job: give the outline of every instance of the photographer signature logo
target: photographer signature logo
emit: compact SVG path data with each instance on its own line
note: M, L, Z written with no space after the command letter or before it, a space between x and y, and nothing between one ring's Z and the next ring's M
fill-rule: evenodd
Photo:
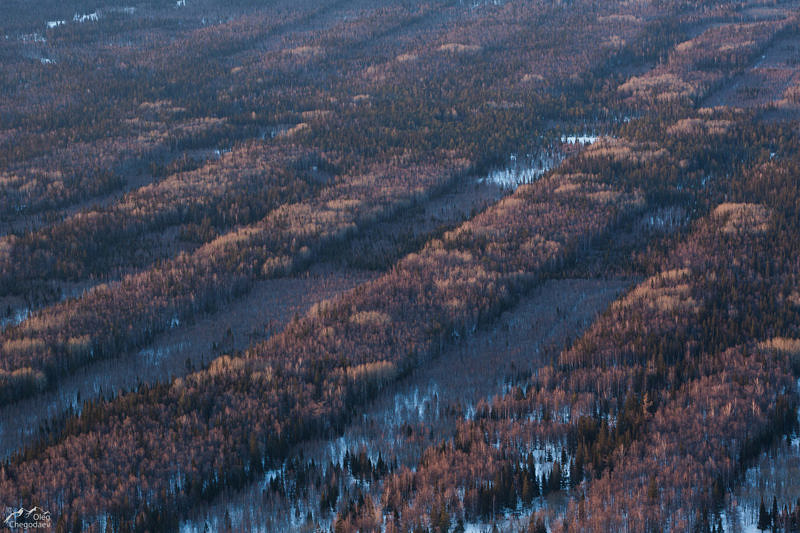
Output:
M28 510L22 507L17 510L10 513L4 520L4 525L13 529L27 529L50 528L52 523L49 511L46 511L40 507L36 506Z

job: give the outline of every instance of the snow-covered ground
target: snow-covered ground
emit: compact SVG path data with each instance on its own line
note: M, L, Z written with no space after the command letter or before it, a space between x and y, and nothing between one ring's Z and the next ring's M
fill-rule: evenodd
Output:
M478 179L478 183L486 183L498 185L505 188L515 189L520 185L535 182L550 170L560 164L564 156L557 148L556 150L543 150L536 154L529 154L523 155L511 154L506 165L502 168L493 170L484 177ZM574 145L587 146L596 142L601 136L594 134L584 133L580 134L566 134L561 136L561 142L566 145Z
M30 307L25 307L13 310L11 314L4 318L0 318L0 330L1 330L9 326L14 326L19 324L24 321L29 317L31 312Z
M592 318L626 286L628 282L587 280L559 280L549 282L510 311L501 316L495 328L479 330L418 371L382 394L362 415L355 418L343 435L331 439L305 443L302 447L302 458L317 465L342 464L345 453L363 449L374 463L379 452L385 461L415 469L422 452L430 445L451 436L457 418L473 418L478 400L508 392L512 368L525 369L550 349L561 346L591 322ZM272 470L244 491L221 498L210 507L199 508L191 513L191 520L181 523L183 533L201 533L207 524L210 531L219 529L226 511L234 530L253 531L314 531L306 519L310 510L314 521L327 530L333 515L319 512L319 495L312 486L301 497L280 498L265 489L278 470ZM531 449L537 474L550 473L555 460L561 461L563 442L532 443ZM526 523L532 509L519 507L496 521L500 532ZM348 487L371 492L376 499L380 497L381 483L356 480L347 474L344 481ZM565 501L563 493L554 493L547 497L548 509L562 509ZM464 525L467 531L491 531L493 525L473 523ZM568 479L568 453L561 474ZM541 500L533 507L534 511L544 504ZM558 313L558 305L566 312Z
M146 361L148 365L159 365L167 359L172 352L177 351L183 351L188 345L188 343L181 342L173 345L160 346L148 348L141 350L138 355Z
M722 518L726 532L760 533L756 526L758 520L759 508L762 496L767 507L771 507L773 497L777 498L778 508L793 507L800 497L800 434L796 433L777 442L768 450L762 453L753 466L747 469L740 485L731 496ZM800 379L797 385L800 389Z
M98 21L100 17L99 12L96 11L91 13L81 14L76 13L73 17L73 21L80 23L90 22L94 22Z
M23 322L31 317L33 313L42 307L42 305L36 305L33 307L26 305L9 304L10 312L6 312L6 316L0 318L0 332L7 327L15 326ZM64 283L59 289L62 295L57 301L62 302L74 298L78 298L90 290L97 283Z
M478 183L487 183L501 186L505 188L516 189L519 185L531 183L542 177L548 171L559 164L562 158L561 156L549 152L547 153L541 153L536 156L529 155L522 157L512 154L509 158L508 164L504 168L491 171L487 176L478 179Z
M564 143L569 144L573 144L590 145L596 142L599 138L599 136L594 134L571 134L569 135L562 135L561 140Z

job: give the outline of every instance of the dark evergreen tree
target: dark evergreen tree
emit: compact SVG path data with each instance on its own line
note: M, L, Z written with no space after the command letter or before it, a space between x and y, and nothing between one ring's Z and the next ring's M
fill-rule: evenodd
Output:
M757 528L762 531L769 529L771 522L769 514L766 509L763 498L762 496L759 509L759 515L757 524Z
M549 482L551 491L559 491L561 488L562 479L561 466L557 460L553 465Z
M773 496L773 501L772 508L770 516L773 531L778 529L779 525L779 518L777 500L775 496Z

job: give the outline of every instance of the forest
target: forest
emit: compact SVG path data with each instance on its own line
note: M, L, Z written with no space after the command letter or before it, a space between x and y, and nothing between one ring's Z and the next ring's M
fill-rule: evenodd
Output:
M800 531L800 4L795 0L652 0L629 2L494 0L274 0L143 0L134 4L8 0L0 25L0 503L5 514L37 507L48 511L57 532L265 531L332 532L717 532Z

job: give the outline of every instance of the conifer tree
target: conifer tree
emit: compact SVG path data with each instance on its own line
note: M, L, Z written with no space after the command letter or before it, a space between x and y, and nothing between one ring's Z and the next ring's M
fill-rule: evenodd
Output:
M759 510L759 516L757 524L757 528L760 530L767 530L770 526L771 521L769 514L766 509L762 495Z
M778 518L779 518L778 510L777 501L775 496L773 496L772 510L770 515L772 528L776 531L779 526L779 522Z

